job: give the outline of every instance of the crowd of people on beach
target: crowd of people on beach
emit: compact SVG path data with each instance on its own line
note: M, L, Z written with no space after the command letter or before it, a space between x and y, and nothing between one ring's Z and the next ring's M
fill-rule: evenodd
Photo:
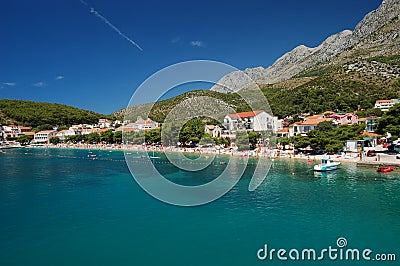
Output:
M328 157L337 161L359 162L357 161L369 162L373 161L378 162L382 161L384 162L391 161L396 162L396 157L385 154L378 154L372 158L367 156L367 152L353 153L346 153L331 155L314 155L300 152L296 154L294 150L283 150L266 147L259 147L254 150L248 150L240 151L236 148L232 147L211 146L201 147L203 146L193 147L167 146L159 145L150 145L142 144L144 145L128 144L106 144L100 143L94 144L80 143L76 144L68 143L61 143L56 145L50 144L46 144L38 147L45 148L55 148L78 149L103 150L137 151L173 152L198 153L229 155L236 155L244 157L259 157L274 158L301 159L308 160L309 162L321 160L321 158Z

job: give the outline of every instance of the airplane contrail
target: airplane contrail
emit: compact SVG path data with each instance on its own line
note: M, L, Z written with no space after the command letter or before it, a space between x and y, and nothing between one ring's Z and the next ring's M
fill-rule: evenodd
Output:
M87 6L89 6L88 3L82 0L80 0L81 3Z
M103 16L97 11L92 7L89 6L89 4L83 0L80 0L81 3L86 6L90 7L90 11L92 13L97 17L99 18L107 25L115 31L122 37L135 46L140 50L143 51L143 50L138 44L123 33L107 19Z

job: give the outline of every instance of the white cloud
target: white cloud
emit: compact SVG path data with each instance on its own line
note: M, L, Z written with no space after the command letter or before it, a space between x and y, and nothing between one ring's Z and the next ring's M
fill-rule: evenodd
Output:
M174 44L180 42L181 41L181 37L176 37L172 39L171 40L170 42Z
M1 84L12 87L16 85L16 83L14 82L5 82Z
M41 81L42 82L38 82L34 84L33 85L33 86L38 87L45 87L47 84L46 83Z
M192 41L189 43L193 46L198 47L204 47L204 43L201 41L195 40L197 41Z
M58 76L54 79L59 80L60 80L64 79L64 76L60 76L62 75Z

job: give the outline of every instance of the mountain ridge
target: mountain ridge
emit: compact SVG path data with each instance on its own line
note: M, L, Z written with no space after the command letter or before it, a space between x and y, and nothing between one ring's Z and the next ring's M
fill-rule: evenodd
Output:
M385 14L386 7L371 12L364 17L363 22L358 24L354 31L343 31L329 37L317 47L311 48L301 45L289 52L289 56L283 56L282 61L290 56L299 61L298 65L293 63L289 67L281 62L282 67L287 71L291 71L290 78L271 84L262 81L264 68L260 67L247 69L243 72L253 72L255 79L268 101L274 115L281 118L298 114L307 113L311 114L331 110L338 112L353 112L365 110L363 115L374 112L373 108L376 100L383 99L400 98L400 5L398 0L391 0L384 4L390 4L394 1L397 5L389 7L391 14ZM247 107L242 104L243 100L234 91L224 90L220 91L209 90L205 91L194 91L153 104L147 104L131 107L117 111L115 115L122 116L126 114L132 117L142 116L145 112L154 120L161 122L168 112L181 101L191 97L206 96L217 98L226 103L237 111L250 111ZM225 86L231 84L241 89L250 79L240 71L239 75L225 75ZM315 56L325 55L328 60L308 66L310 62L316 61ZM337 54L335 45L339 39L347 48L339 47L343 51ZM345 36L354 36L351 38L360 38L348 47L349 38ZM370 24L375 30L368 29ZM366 33L366 37L361 37ZM324 47L323 52L320 47Z
M319 46L312 48L302 45L297 46L292 50L286 53L279 58L268 68L259 67L253 68L248 68L243 71L237 71L230 73L219 80L218 84L214 85L210 90L226 93L239 90L248 84L243 83L243 72L251 78L254 82L264 84L272 84L285 81L293 77L307 69L328 61L334 57L357 44L362 40L372 34L385 24L395 17L400 16L400 0L384 0L378 8L370 12L358 23L353 31L345 30L330 36L322 42Z

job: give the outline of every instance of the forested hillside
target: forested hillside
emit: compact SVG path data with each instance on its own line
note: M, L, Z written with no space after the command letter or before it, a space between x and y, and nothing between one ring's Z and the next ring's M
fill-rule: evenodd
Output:
M66 126L74 124L86 123L91 124L97 122L99 118L112 118L112 117L86 110L84 110L69 106L60 104L52 103L39 102L19 100L14 100L2 99L0 102L0 124L8 124L13 123L27 126L36 127L45 125L56 126Z

